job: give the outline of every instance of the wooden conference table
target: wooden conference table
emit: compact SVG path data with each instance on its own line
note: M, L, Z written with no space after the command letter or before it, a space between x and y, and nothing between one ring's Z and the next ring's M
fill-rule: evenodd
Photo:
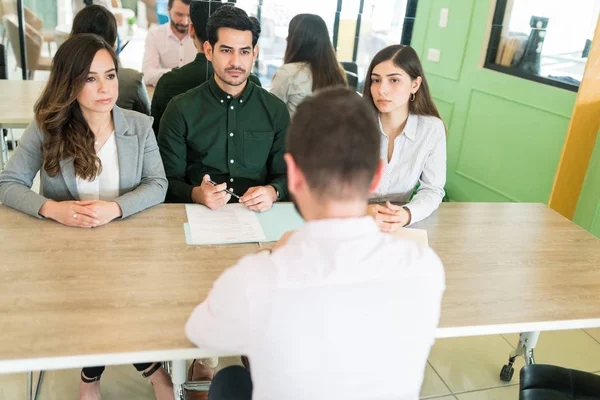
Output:
M184 205L160 205L121 221L115 221L103 227L87 230L65 227L48 220L38 220L0 205L0 242L3 246L0 262L0 373L73 368L85 366L200 358L210 354L193 346L184 336L184 325L193 308L202 301L221 272L241 257L258 249L259 244L207 246L188 246L185 242L183 224L187 220ZM439 255L445 266L447 288L443 300L441 318L437 334L440 338L476 335L600 327L600 240L542 204L464 203L443 203L435 214L414 227L427 229L430 245Z

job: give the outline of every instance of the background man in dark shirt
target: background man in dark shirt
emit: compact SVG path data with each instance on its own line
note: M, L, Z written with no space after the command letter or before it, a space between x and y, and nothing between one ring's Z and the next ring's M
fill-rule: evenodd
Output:
M258 51L257 43L260 32L259 22L237 7L224 5L210 17L207 27L208 40L204 45L206 58L213 63L214 73L208 82L173 99L167 107L160 124L158 141L169 184L166 201L203 204L212 209L217 209L232 200L232 196L223 191L228 188L241 196L239 201L251 210L261 212L268 210L276 200L287 199L287 184L286 167L283 157L285 150L285 139L289 122L289 114L284 103L264 89L247 80ZM213 180L217 185L210 184L209 180Z
M153 126L154 132L158 135L161 118L168 104L172 98L206 82L213 73L212 63L208 61L204 53L204 43L207 39L206 31L206 27L209 16L224 4L219 1L193 1L190 6L190 17L189 34L193 41L198 53L194 61L187 64L180 68L176 68L162 75L158 81L152 98L151 113L154 119ZM261 87L260 80L252 73L249 80Z

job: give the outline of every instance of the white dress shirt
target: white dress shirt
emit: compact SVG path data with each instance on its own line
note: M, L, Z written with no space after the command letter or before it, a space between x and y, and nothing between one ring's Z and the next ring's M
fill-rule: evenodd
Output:
M144 76L144 81L146 85L156 85L160 77L165 73L176 67L180 67L194 60L197 54L197 51L191 38L188 34L181 40L173 33L170 22L152 28L148 33L145 44L145 50L142 69Z
M113 201L119 196L120 179L119 176L119 166L117 146L114 131L96 155L101 159L102 167L102 172L92 181L88 181L77 177L77 188L80 201L92 200Z
M410 114L402 134L398 135L394 141L394 150L390 161L388 163L388 151L389 137L384 131L380 118L381 142L380 156L384 163L384 172L380 183L370 201L381 202L387 200L398 203L405 203L411 214L411 225L426 218L438 208L445 194L444 187L446 180L446 134L445 127L442 121L435 117ZM414 197L410 200L417 183L419 187Z
M287 106L291 117L294 115L298 106L304 99L304 98L312 93L313 79L310 64L306 62L283 64L274 75L270 92L274 94L284 102Z
M187 337L198 346L223 354L247 354L250 360L254 390L253 399L268 400L364 400L418 400L427 360L439 320L441 300L445 286L443 266L434 252L429 248L382 233L371 217L349 219L333 219L308 222L291 237L286 245L270 254L262 252L245 257L218 278L206 300L195 309L186 325Z

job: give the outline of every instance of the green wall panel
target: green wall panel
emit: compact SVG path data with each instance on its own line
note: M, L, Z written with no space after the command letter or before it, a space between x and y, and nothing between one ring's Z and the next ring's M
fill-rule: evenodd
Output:
M448 129L448 170L446 190L452 201L531 201L547 203L576 97L576 93L485 69L480 65L486 50L487 27L493 5L491 0L419 0L412 45L420 55L433 96ZM449 8L448 28L439 28L440 8ZM426 60L429 47L441 50L439 64Z

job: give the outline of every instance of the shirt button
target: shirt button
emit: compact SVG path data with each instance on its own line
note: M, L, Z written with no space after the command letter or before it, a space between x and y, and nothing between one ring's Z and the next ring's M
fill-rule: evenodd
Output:
M232 97L228 95L227 98L228 99L230 99Z
M232 160L231 158L230 163L233 164L234 162L233 158Z
M243 99L242 100L241 98L240 103L243 103Z
M223 101L225 100L221 100L221 103L225 102Z
M232 178L230 178L230 182L234 182L234 179Z
M234 135L233 131L231 134L230 132L230 136L233 137Z
M230 109L233 110L234 110L234 106L231 106Z

